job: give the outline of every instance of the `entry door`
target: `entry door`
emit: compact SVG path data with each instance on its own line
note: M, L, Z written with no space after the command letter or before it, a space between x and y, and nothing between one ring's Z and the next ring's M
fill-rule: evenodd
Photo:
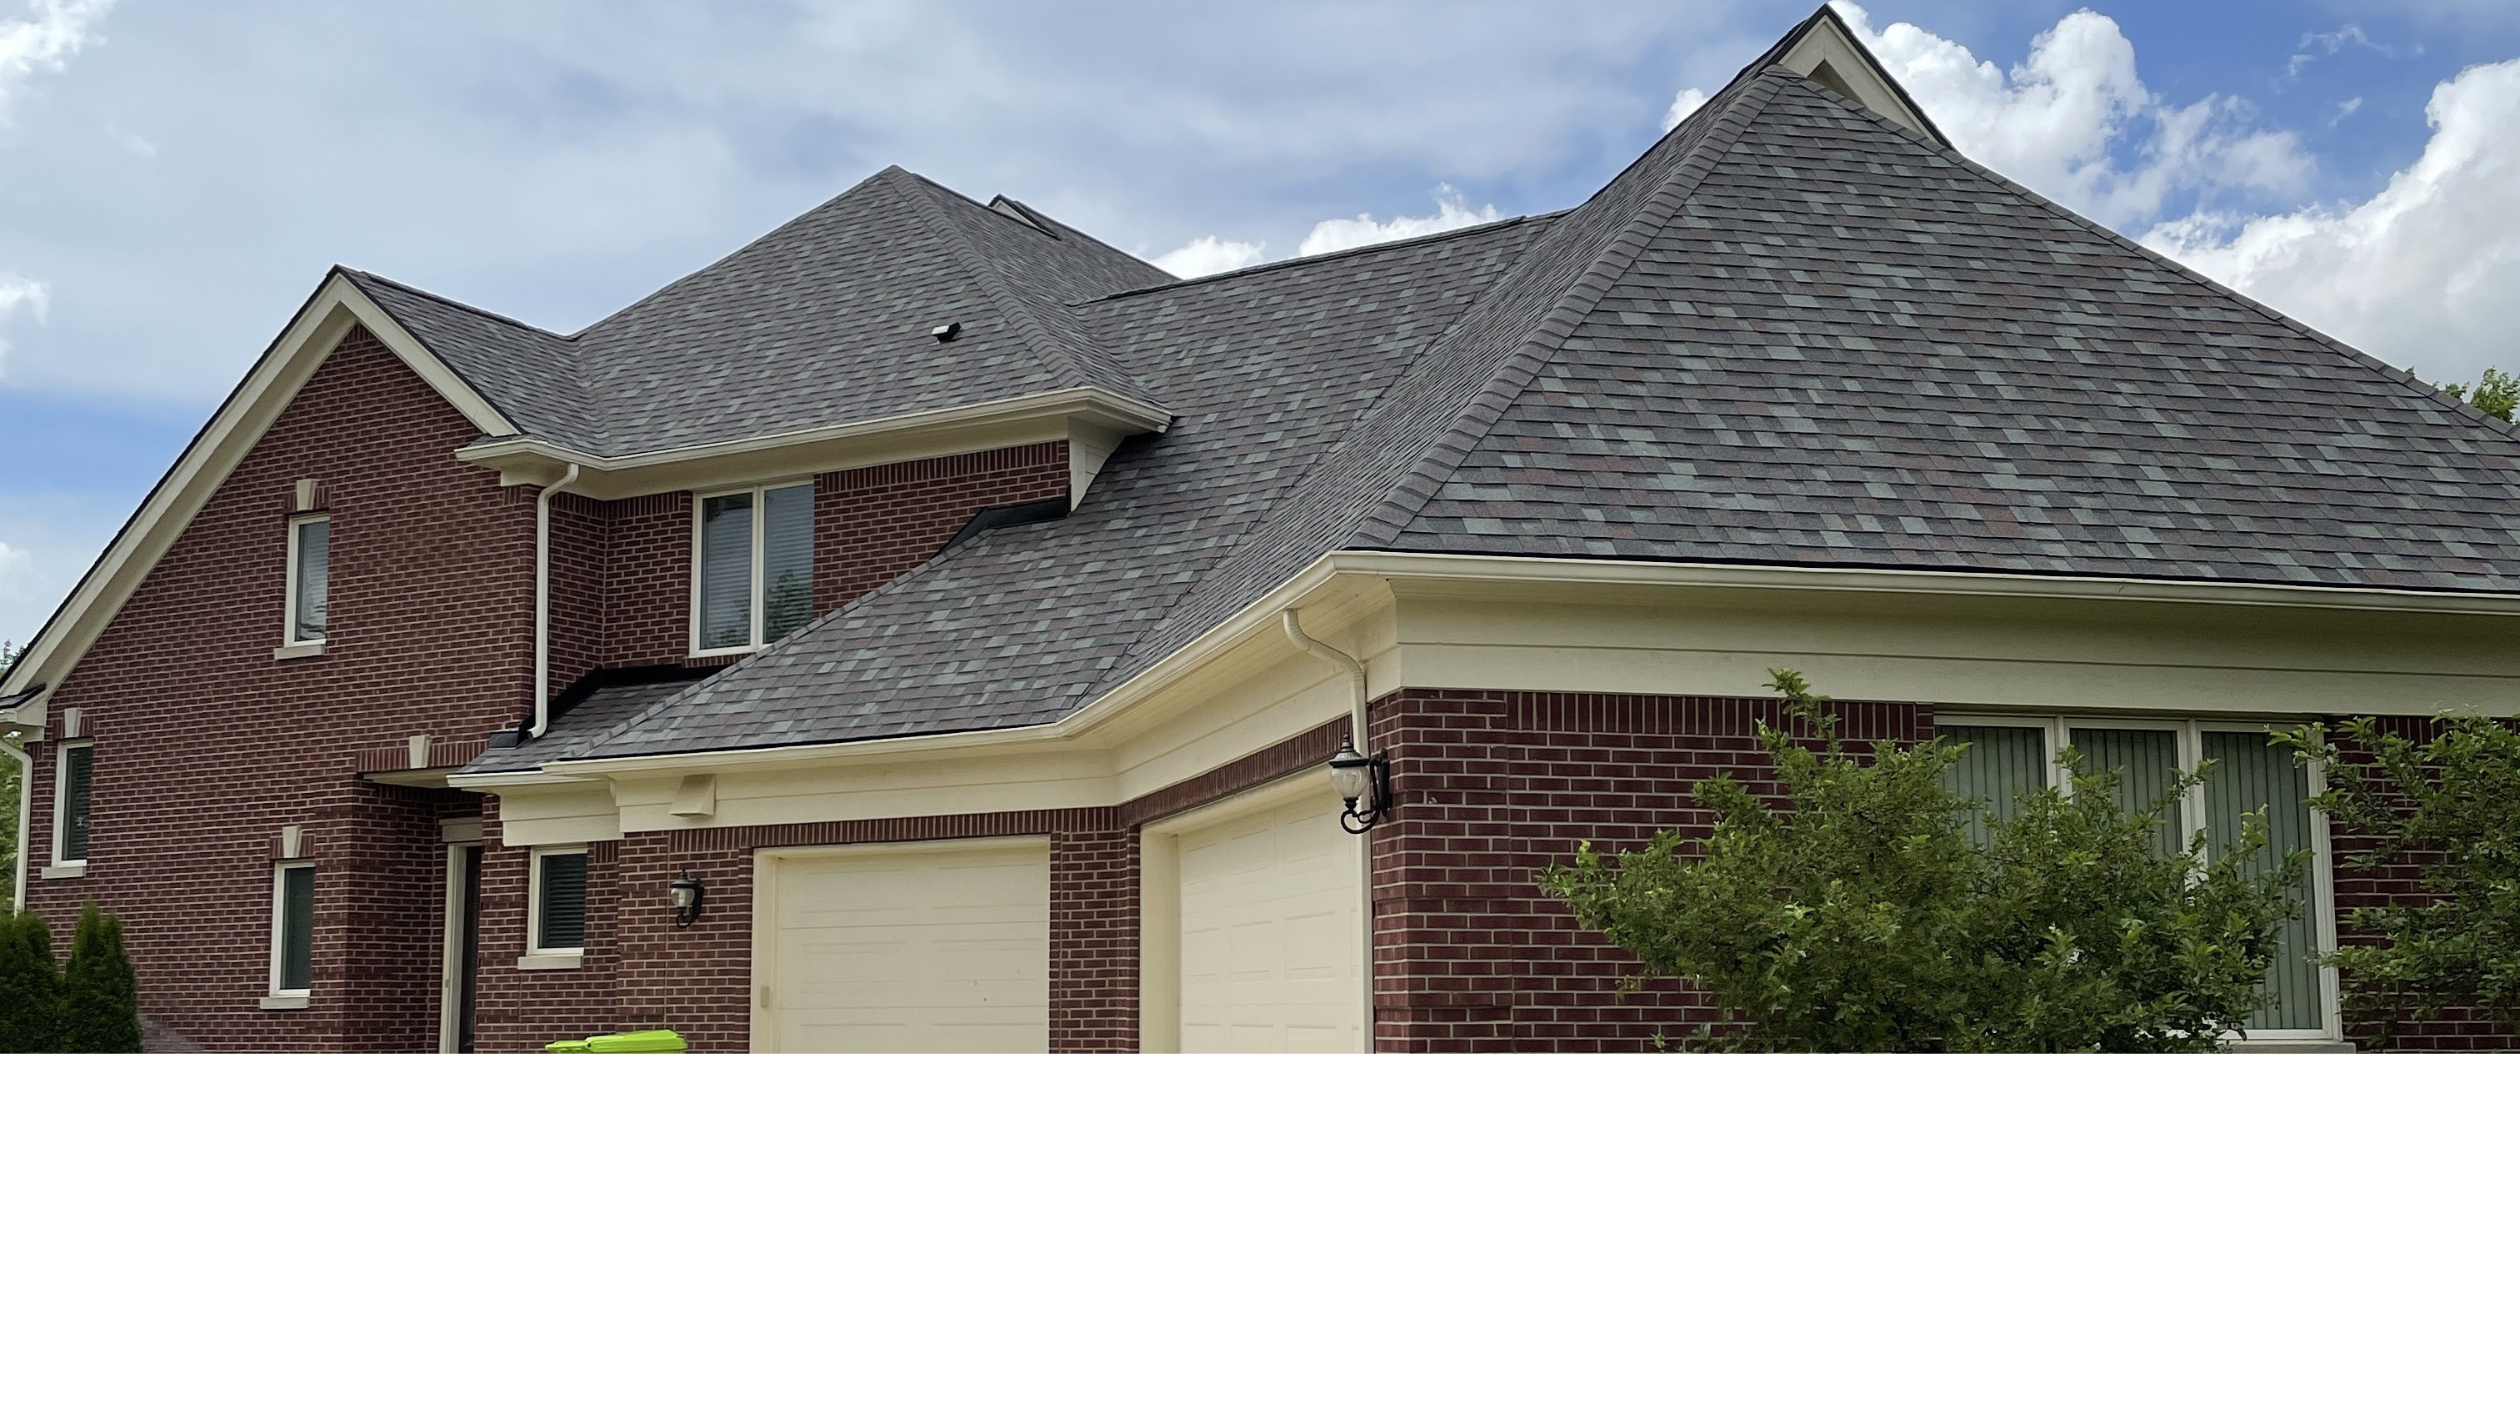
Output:
M1179 834L1181 1002L1180 1045L1185 1053L1331 1053L1364 1051L1364 948L1361 927L1362 841L1340 828L1335 803L1325 809L1322 793L1309 792Z

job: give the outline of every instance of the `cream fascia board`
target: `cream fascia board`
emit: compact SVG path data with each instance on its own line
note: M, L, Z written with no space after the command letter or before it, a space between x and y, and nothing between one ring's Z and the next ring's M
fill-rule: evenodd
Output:
M1478 583L1525 588L1710 588L1977 597L2005 600L2333 609L2372 612L2520 617L2520 597L2380 589L2298 588L2232 583L1802 567L1750 567L1729 565L1345 551L1327 554L1242 611L1131 680L1057 721L1025 727L816 745L557 762L539 774L483 775L451 779L451 786L485 791L562 778L608 777L644 772L737 770L762 765L1053 743L1078 737L1156 695L1263 629L1274 633L1282 609L1298 607L1340 577L1388 581Z
M594 455L544 438L520 435L474 445L456 453L459 460L497 469L510 485L547 485L574 463L586 476L571 490L604 501L667 491L713 489L756 481L987 450L1030 441L1074 440L1103 456L1130 434L1163 432L1172 421L1169 411L1122 394L1087 386L962 406L941 408L773 435L619 456Z
M1909 102L1903 98L1895 84L1867 57L1834 13L1825 13L1796 46L1777 61L1778 66L1808 78L1825 64L1870 111L1922 137L1934 138L1934 126Z
M498 411L339 272L332 274L256 364L117 536L0 685L1 698L37 683L60 684L143 579L351 329L364 327L488 437L510 437L517 431Z

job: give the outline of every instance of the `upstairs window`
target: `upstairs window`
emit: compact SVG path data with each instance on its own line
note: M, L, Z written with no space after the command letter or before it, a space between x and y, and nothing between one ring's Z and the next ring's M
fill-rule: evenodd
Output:
M58 791L55 798L54 865L66 867L85 865L89 855L93 761L93 744L71 743L62 745L59 754Z
M321 644L325 640L328 616L329 520L325 515L298 517L289 523L288 602L287 645Z
M316 866L306 862L284 862L275 867L274 921L270 987L272 995L282 997L307 993L311 987L311 968L314 927Z
M812 484L801 484L702 497L697 508L694 652L737 652L773 645L812 619L814 516Z

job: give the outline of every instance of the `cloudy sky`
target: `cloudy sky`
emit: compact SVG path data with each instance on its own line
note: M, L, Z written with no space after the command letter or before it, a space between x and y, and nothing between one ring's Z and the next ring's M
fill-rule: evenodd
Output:
M0 0L0 640L25 640L333 262L366 267L559 330L575 329L896 161L980 199L1006 191L1186 274L1576 203L1807 11L1807 0L1144 4L1107 0L398 0ZM2520 356L2520 7L2507 0L2121 0L1877 0L1842 7L1966 152L2017 179L2388 359L2442 379Z

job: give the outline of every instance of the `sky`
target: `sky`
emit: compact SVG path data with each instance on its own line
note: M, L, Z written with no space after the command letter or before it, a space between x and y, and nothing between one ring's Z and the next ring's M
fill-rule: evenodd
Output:
M0 0L0 642L28 639L333 263L373 270L559 331L575 330L896 162L983 201L1003 191L1186 275L1576 204L1808 12L1809 1L1245 0L1230 6L1039 0L401 0L390 6L292 0ZM2520 4L2505 0L2120 0L1875 0L1839 6L1964 152L2010 177L2337 336L2440 381L2520 358Z

